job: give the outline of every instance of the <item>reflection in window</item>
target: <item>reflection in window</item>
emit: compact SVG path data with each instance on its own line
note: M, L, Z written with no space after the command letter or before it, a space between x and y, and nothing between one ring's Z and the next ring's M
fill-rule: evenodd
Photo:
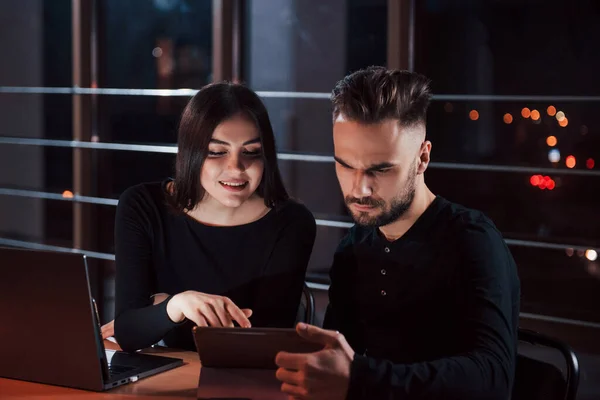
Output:
M211 81L212 53L212 0L139 0L126 2L121 0L108 0L102 2L102 11L104 15L104 36L100 39L104 42L105 56L100 61L106 69L103 86L122 88L199 88Z

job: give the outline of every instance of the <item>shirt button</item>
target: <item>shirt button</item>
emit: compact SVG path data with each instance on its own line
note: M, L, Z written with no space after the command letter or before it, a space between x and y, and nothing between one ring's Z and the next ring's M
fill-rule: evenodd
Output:
M385 247L384 250L386 253L389 253L390 251L389 247Z
M381 292L381 296L386 296L387 294L385 290L382 290Z
M385 269L381 269L381 273L382 275L386 275L387 271Z

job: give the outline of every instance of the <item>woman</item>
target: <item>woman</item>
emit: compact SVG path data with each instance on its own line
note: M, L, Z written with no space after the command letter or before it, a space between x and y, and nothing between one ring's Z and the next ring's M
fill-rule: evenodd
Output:
M218 83L206 86L193 97L183 111L178 132L178 149L175 180L134 186L123 193L117 209L115 233L116 261L116 317L114 323L115 337L123 350L131 351L147 347L162 340L170 347L193 349L192 326L252 326L293 327L301 295L306 269L316 234L315 220L307 208L288 198L278 170L274 135L266 109L256 94L244 86L230 83ZM103 337L111 336L110 325L103 327Z

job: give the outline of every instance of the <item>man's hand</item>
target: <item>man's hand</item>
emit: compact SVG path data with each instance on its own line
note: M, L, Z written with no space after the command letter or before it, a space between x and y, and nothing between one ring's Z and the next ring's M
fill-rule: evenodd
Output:
M307 324L299 323L296 329L300 336L310 341L323 345L324 349L315 353L303 354L298 354L283 352L279 352L276 357L276 363L280 368L276 371L276 376L282 383L281 390L295 399L313 399L342 400L346 398L349 384L351 363L354 357L354 352L342 334L334 331L326 330Z

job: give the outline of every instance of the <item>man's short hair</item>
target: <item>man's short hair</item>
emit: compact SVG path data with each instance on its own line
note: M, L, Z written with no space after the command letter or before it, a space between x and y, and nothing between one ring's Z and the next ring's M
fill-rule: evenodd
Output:
M388 119L397 119L402 127L425 123L427 110L431 96L429 81L426 77L417 73L401 70L390 70L383 67L372 66L355 72L347 76L338 82L332 92L331 99L333 106L333 122L341 115L346 119L366 124L378 123Z

